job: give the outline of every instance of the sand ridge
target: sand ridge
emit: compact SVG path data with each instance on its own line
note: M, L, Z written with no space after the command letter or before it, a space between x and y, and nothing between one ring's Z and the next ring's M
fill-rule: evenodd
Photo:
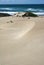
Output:
M15 32L11 33L12 37L15 37L13 38L17 39L23 36L24 35L34 27L35 23L35 22L30 21L26 21L20 22L22 21L15 22L15 20L12 24L9 20L9 22L6 22L0 25L0 29L2 29L6 31L9 30L9 31L13 31ZM17 21L17 20L16 19L16 21Z

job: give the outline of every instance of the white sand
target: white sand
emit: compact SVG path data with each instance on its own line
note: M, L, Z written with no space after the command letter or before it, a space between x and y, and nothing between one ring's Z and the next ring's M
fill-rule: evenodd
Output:
M44 65L44 17L30 18L31 19L26 18L11 16L13 17L6 17L0 18L0 65ZM10 22L12 19L13 23Z

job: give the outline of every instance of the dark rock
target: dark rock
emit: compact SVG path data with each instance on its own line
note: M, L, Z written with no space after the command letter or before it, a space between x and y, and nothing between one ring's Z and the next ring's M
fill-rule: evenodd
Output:
M12 16L6 13L0 13L0 17L1 17Z
M37 15L31 12L27 12L23 15L21 16L23 17L37 17Z

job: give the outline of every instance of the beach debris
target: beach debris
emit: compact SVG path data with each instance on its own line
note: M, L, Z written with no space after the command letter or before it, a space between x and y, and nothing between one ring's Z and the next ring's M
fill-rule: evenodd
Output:
M13 23L12 19L11 21L7 22L8 23Z
M14 16L19 17L23 17L21 16L25 14L25 12L19 12Z
M10 22L11 23L13 23L12 19Z

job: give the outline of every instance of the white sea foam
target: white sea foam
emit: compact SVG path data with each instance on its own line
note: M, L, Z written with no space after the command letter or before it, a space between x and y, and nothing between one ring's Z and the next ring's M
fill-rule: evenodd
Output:
M38 15L44 16L44 12L37 12L35 13L35 12L33 13Z
M13 15L19 13L17 12L12 12L0 11L0 13L6 13L10 15ZM42 15L44 16L44 12L32 12L35 14L43 16Z
M6 13L12 15L19 13L17 12L7 12L3 11L5 12L1 11L0 12L1 13Z
M13 10L13 8L0 8L0 10Z
M42 9L37 9L33 8L29 8L25 10L28 11L33 11L38 12L36 11L40 12L43 12L44 10Z
M29 11L36 11L38 10L31 8L29 8L25 10Z

